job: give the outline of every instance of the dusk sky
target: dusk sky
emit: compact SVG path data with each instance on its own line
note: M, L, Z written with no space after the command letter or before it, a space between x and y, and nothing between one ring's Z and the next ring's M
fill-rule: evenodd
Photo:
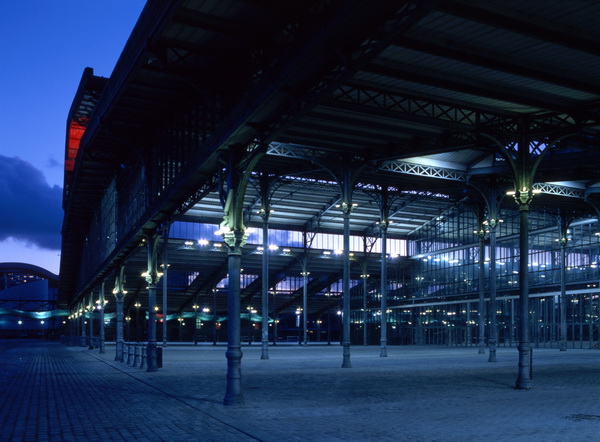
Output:
M24 1L0 1L0 47L3 59L0 69L0 205L0 262L22 262L37 265L55 273L59 272L62 217L62 197L65 139L67 115L85 66L93 68L95 75L109 77L124 46L145 4L145 0L22 0Z

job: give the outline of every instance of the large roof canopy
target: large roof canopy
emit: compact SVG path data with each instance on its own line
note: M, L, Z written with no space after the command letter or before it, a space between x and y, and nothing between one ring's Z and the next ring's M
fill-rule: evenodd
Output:
M496 188L503 192L514 189L515 170L534 172L534 187L542 191L531 206L578 216L596 216L591 202L598 189L600 110L600 35L597 30L600 3L574 0L568 2L443 0L437 1L292 1L189 0L148 2L109 80L85 87L90 78L85 76L79 91L86 101L75 101L70 117L85 113L85 131L72 173L66 180L61 300L66 303L136 255L141 270L145 259L137 250L144 229L177 219L217 224L222 220L222 153L233 149L262 150L266 153L255 167L256 184L265 175L272 183L270 228L336 233L341 231L340 190L335 180L342 163L354 171L356 186L351 230L355 236L374 233L380 216L377 195L384 188L394 195L389 236L405 239L455 205L479 200L479 190ZM145 170L166 161L173 165L172 185L151 205L98 269L81 279L71 270L77 267L85 241L81 227L90 224L115 172L140 162ZM260 185L249 185L245 198L248 226L260 226ZM180 258L188 265L224 271L223 263L206 258L197 262ZM175 260L185 244L175 242L169 255ZM290 270L290 260L274 264L274 272ZM170 139L168 153L156 153L163 139ZM518 163L519 152L528 151L531 163ZM197 287L210 287L214 280L197 281Z

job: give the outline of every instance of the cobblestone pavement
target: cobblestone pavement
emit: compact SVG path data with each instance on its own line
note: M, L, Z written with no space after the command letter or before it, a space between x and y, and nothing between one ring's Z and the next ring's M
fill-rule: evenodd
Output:
M388 358L380 358L378 347L352 346L352 368L341 368L342 352L340 345L281 346L269 347L269 360L261 360L260 345L245 346L242 364L245 406L222 406L225 387L225 346L185 346L170 344L164 350L164 367L153 373L114 360L115 346L108 346L106 354L80 347L66 347L57 343L0 341L0 441L38 440L96 440L241 441L245 440L290 441L600 441L600 351L575 349L560 353L557 349L534 349L532 390L514 390L518 355L515 348L498 348L498 363L488 363L487 355L479 355L476 348L418 347L388 347Z

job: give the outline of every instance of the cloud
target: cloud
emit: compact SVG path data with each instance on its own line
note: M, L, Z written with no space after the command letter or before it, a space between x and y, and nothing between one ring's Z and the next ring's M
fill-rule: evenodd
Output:
M44 177L43 173L27 162L17 157L11 158L0 155L0 202L2 206L0 218L0 242L11 237L43 249L59 250L61 246L62 208L62 189L58 186L50 187Z
M48 167L54 169L61 169L62 171L62 167L64 166L64 163L62 163L55 159L56 158L49 157L48 160Z

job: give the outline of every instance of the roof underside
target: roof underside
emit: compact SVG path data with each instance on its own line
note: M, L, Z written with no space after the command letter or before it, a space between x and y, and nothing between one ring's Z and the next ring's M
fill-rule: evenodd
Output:
M464 0L383 2L190 0L178 2L149 1L94 111L82 142L86 152L78 157L64 226L65 240L61 268L62 302L72 302L76 276L67 270L76 266L81 239L76 226L91 222L94 201L98 201L106 187L107 171L115 170L127 154L134 158L144 150L150 128L167 125L191 109L197 109L209 128L196 174L172 196L180 202L197 193L198 175L217 183L218 153L256 139L268 149L254 171L268 175L273 183L270 228L341 233L341 193L332 173L343 160L358 173L351 227L353 235L374 234L380 216L376 190L388 187L394 196L389 237L406 238L466 198L477 199L475 187L498 186L502 192L514 188L510 163L521 149L530 150L536 158L544 154L534 182L551 184L532 206L584 216L594 213L582 200L598 189L600 78L600 37L597 31L600 3L574 0L567 2L505 0L501 2ZM171 312L192 305L194 294L205 293L227 274L224 254L217 260L209 252L191 259L182 240L171 241L168 253L171 269L202 271L187 289L169 299ZM222 220L222 207L215 183L197 196L182 214L179 203L164 208L178 219L216 224ZM260 227L260 190L250 185L245 200L248 226ZM130 280L144 270L144 252L135 250L133 238L128 250ZM300 271L296 260L284 257L271 261L273 275ZM261 255L247 254L243 267L260 276ZM323 280L341 275L340 264L319 264ZM517 144L529 135L530 145ZM145 283L138 277L141 292Z

